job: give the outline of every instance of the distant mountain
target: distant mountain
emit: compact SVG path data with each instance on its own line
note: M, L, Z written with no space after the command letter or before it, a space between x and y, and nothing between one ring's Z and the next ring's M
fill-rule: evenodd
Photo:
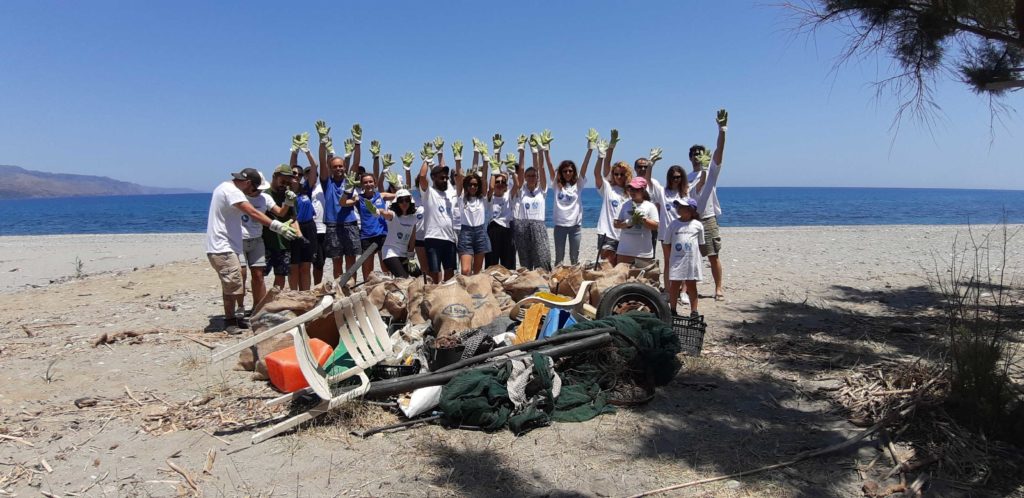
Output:
M184 193L195 193L199 191L181 188L149 187L100 176L51 173L29 170L16 166L0 165L0 199L54 197L145 195Z

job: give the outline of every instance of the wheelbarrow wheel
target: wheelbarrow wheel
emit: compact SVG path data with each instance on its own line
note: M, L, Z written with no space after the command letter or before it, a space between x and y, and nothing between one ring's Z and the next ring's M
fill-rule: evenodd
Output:
M647 285L639 283L623 283L607 289L602 296L598 306L596 315L599 319L609 316L621 314L631 311L644 311L652 313L668 324L672 323L671 311L668 304L655 289Z

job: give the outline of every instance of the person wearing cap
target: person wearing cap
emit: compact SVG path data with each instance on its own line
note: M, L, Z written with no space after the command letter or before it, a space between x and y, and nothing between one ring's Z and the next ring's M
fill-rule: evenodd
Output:
M286 164L281 164L276 167L272 176L270 188L266 192L268 199L268 206L282 209L268 209L267 214L273 219L285 222L294 221L296 212L294 208L297 196L292 189L292 184L295 178L292 168ZM263 237L267 254L268 274L271 269L274 274L273 287L284 288L290 271L291 259L291 239L287 239L274 232L264 232ZM299 227L296 223L293 227L300 238L302 235Z
M410 191L403 188L395 192L395 198L387 209L378 210L379 215L387 221L387 234L381 251L383 258L383 265L397 278L407 278L414 275L410 272L410 258L414 253L416 236L415 232L418 220L422 218L423 208L415 205Z
M699 246L705 243L703 225L699 220L698 201L689 197L673 198L671 209L676 210L677 218L668 225L665 231L666 239L672 248L669 257L668 283L667 290L672 313L677 314L677 306L681 292L685 288L692 316L698 316L698 304L697 283L702 280L702 262L699 253Z
M706 147L698 144L690 147L689 156L693 170L688 176L688 180L691 185L698 181L701 171L707 170L707 180L703 189L709 189L707 200L702 202L698 199L698 207L700 218L705 230L705 242L701 247L701 254L708 258L715 286L714 300L724 300L723 279L723 269L719 256L722 244L717 218L722 212L717 195L716 187L717 181L722 165L725 143L725 134L727 130L728 112L724 109L719 109L716 118L716 124L719 130L717 138L716 149L712 155L708 156Z
M239 321L235 311L240 311L244 294L241 272L241 266L238 256L242 251L243 234L242 229L243 215L256 220L272 232L290 240L299 236L288 224L270 218L251 204L246 196L255 196L263 180L259 172L252 168L246 168L239 172L232 174L233 180L221 183L213 192L209 209L205 243L205 248L209 262L218 274L221 283L225 318L225 331L231 334L239 333Z
M416 178L423 210L424 247L427 254L428 267L426 271L436 283L451 279L457 266L456 249L456 239L452 215L456 199L455 189L449 184L450 169L444 165L435 165L433 155L421 153L424 161ZM428 184L428 171L431 179Z
M646 266L653 263L654 253L654 248L651 243L652 229L658 226L659 219L658 210L650 200L650 196L647 191L647 181L642 177L637 176L631 179L626 190L627 195L631 198L623 206L614 224L621 231L616 254L616 262L631 264L635 266Z

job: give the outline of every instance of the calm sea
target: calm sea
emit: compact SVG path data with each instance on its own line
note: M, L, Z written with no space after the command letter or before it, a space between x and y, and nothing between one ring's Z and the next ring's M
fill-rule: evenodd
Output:
M928 189L719 187L719 197L724 212L719 222L724 226L742 227L901 224L917 225L982 223L999 223L1005 215L1009 223L1024 223L1024 191ZM205 231L210 194L176 194L171 195L66 198L50 199L0 200L0 212L4 213L5 222L0 224L0 235L78 234L99 233L168 233ZM584 210L584 227L595 227L601 199L595 189L586 189L583 194ZM552 201L549 194L549 221Z

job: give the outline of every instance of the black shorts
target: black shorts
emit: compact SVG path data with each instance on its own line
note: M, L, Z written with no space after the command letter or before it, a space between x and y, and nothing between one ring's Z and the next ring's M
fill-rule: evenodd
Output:
M313 263L316 251L316 230L314 221L300 223L300 229L304 237L295 239L290 242L291 259L290 264Z
M274 276L289 276L289 267L291 259L291 251L287 249L273 249L267 248L267 269L268 276L272 268Z
M427 254L428 266L430 272L437 273L443 269L452 271L457 270L456 243L451 241L439 239L428 238L424 240L424 245Z
M325 223L326 227L326 232L324 235L324 247L323 251L324 257L332 259L339 258L342 256L340 238L338 232L338 226L334 223Z
M314 253L313 264L317 269L325 267L326 255L327 233L316 233L316 240L314 244Z
M375 252L379 252L382 248L387 235L380 235L372 237L361 239L361 248L364 253L369 248L371 244L376 243L377 245Z

